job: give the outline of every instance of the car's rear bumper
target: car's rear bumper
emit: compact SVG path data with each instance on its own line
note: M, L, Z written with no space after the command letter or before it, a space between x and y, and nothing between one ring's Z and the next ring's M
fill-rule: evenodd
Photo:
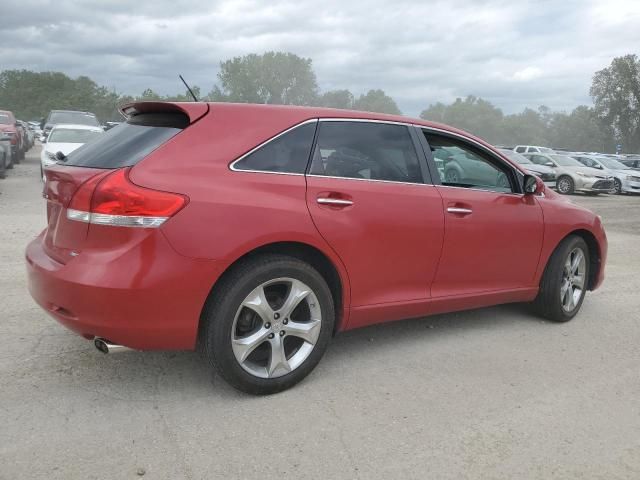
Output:
M48 313L63 325L86 338L103 337L115 343L142 350L161 349L191 349L195 347L200 314L210 289L220 273L217 262L187 258L174 251L160 231L156 231L143 240L122 250L86 249L66 264L60 264L47 255L43 247L44 232L29 244L26 251L29 290L36 302Z

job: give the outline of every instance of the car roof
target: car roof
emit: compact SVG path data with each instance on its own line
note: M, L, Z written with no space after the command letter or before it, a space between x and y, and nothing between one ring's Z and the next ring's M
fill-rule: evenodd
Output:
M103 131L102 127L93 126L78 124L58 124L54 126L52 130L68 129L72 129L76 130L77 129L88 130L99 131Z
M180 110L190 116L193 120L208 112L214 113L218 110L231 109L241 111L244 115L249 115L253 112L263 111L272 111L280 116L284 115L288 116L288 122L292 126L314 118L331 119L343 119L366 120L406 124L429 128L463 136L480 144L495 152L497 151L495 147L484 140L466 131L440 123L398 115L362 111L306 106L279 105L221 102L135 102L121 106L120 110L125 117L129 117L128 112L133 111L137 113L154 112L159 112L165 109Z
M51 110L50 113L79 113L91 115L95 116L95 114L91 112L87 111L69 110Z

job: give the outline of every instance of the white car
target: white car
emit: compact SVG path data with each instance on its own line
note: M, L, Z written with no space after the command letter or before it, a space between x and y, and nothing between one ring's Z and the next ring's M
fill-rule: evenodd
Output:
M527 145L518 145L512 149L514 152L522 154L527 153L535 153L552 154L557 153L552 149L547 147Z
M571 156L587 166L607 172L614 177L615 192L619 194L624 193L640 193L640 173L623 164L617 160L609 157L594 155L588 155L572 154Z
M84 144L104 133L102 128L93 126L69 124L59 124L54 127L49 134L43 147L41 154L41 175L44 181L44 167L51 165L56 163Z

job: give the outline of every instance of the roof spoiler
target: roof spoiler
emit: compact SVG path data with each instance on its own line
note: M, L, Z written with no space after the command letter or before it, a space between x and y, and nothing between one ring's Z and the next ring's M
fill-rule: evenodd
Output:
M207 114L209 110L209 103L199 102L159 102L152 101L148 102L135 102L122 105L119 109L120 113L127 119L143 113L182 113L187 115L191 124L192 124Z

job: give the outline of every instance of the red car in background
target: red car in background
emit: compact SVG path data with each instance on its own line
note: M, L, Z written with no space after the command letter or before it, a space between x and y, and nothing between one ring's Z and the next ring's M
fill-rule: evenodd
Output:
M25 133L22 125L18 123L15 117L11 111L0 110L0 130L11 135L11 146L13 163L19 163L25 156L26 147L24 139L25 139Z
M512 302L531 302L538 314L555 321L568 321L578 313L587 291L597 288L603 280L608 243L599 217L585 209L567 202L482 140L444 125L390 115L304 107L202 103L135 103L122 108L128 120L45 169L48 226L26 249L30 294L51 316L108 352L124 346L138 350L202 348L222 376L238 390L266 395L293 386L316 366L334 333L375 323ZM465 157L465 172L453 183L446 179L437 158Z

